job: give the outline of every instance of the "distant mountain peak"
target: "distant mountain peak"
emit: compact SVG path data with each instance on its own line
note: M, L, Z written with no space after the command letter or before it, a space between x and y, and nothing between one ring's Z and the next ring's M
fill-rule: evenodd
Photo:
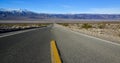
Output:
M9 9L11 8L8 9L0 8L0 20L4 20L2 19L7 20L14 19L12 20L17 19L38 19L36 20L41 19L101 19L104 20L102 19L106 20L104 19L111 20L120 20L120 14L116 15L117 14L53 14L41 13L37 13L30 11L29 11L25 9Z
M0 7L0 11L9 12L21 12L19 13L24 12L31 12L26 9L15 9L7 8L9 9L1 8Z

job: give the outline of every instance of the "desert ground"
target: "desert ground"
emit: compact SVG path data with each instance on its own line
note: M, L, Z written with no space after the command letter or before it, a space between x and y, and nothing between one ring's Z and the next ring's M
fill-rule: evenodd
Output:
M72 30L72 31L76 31L82 33L96 37L110 41L120 43L120 22L97 22L99 23L95 22L96 23L93 22L91 23L65 23L60 25L62 25Z

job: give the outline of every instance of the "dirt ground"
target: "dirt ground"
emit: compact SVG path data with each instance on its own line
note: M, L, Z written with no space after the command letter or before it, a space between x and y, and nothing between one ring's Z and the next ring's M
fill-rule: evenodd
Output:
M73 24L68 24L65 26L74 31L75 31L79 32L93 36L103 39L108 40L114 42L120 43L120 23L81 23L77 24L79 23L75 24L71 23Z

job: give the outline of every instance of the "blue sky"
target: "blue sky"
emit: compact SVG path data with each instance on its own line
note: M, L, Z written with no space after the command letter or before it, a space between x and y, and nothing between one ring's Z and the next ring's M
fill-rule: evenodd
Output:
M96 13L99 14L97 13L102 14L120 14L120 0L0 0L0 8L4 8L8 9L6 8L13 9L25 9L30 10L35 12L44 13L63 13L67 14L69 13L73 14L78 13L92 13L92 14Z

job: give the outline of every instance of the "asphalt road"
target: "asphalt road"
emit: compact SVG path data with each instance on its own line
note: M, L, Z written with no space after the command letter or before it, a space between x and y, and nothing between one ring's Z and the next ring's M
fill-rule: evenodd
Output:
M60 52L60 54L62 58L63 63L120 63L120 44L114 43L107 41L99 39L93 37L78 33L74 32L71 31L65 28L58 25L55 25L53 28L53 34L56 40L58 48L59 48Z
M50 33L51 28L50 25L49 27L37 29L36 30L32 30L30 31L17 34L3 37L0 38L0 63L49 63L51 62L50 58L51 60L50 53L50 48L51 32Z
M82 34L71 31L61 26L55 24L54 26L50 26L45 28L39 29L34 30L26 32L13 35L9 36L3 37L0 38L0 63L51 63L50 48L50 42L52 39L56 40L58 48L60 52L60 55L62 59L63 63L120 63L120 45L115 43L112 43L108 41L102 40L92 37Z

